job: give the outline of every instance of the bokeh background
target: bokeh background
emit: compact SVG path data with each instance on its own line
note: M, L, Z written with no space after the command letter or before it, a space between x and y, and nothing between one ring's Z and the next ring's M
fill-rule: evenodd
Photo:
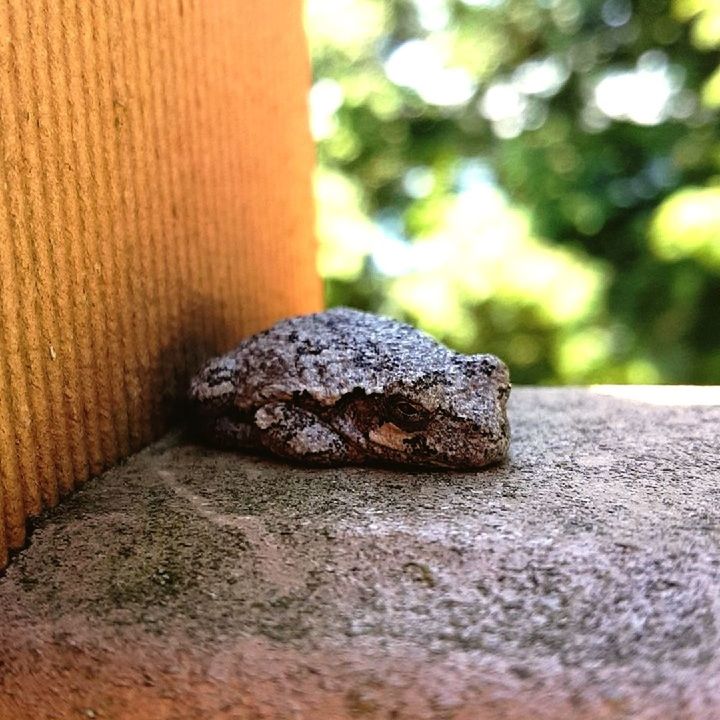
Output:
M320 243L319 265L329 306L342 304L378 311L413 322L462 352L491 351L507 360L516 383L720 383L720 0L306 0L306 25L313 55L314 81L310 96L312 128L319 149L315 182Z

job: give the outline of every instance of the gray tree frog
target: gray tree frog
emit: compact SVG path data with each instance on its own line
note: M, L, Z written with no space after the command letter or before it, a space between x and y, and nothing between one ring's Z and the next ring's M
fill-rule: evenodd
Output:
M279 456L303 463L328 466L372 462L453 468L477 468L503 459L510 439L505 406L510 392L509 371L503 362L492 354L464 355L450 350L420 330L388 318L343 307L323 312L286 319L240 343L234 350L205 364L191 382L190 397L201 432L209 442L222 447L263 449Z

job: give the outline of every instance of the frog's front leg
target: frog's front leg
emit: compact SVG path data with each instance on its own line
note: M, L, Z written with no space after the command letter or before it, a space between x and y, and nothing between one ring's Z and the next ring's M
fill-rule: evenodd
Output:
M345 438L315 415L307 410L282 402L268 404L256 410L255 419L256 430L259 443L272 453L303 463L321 465L344 464L356 462L361 459L358 450L348 443Z

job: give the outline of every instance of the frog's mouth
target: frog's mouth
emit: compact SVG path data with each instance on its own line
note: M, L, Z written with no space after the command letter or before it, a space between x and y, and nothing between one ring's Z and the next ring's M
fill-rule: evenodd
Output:
M391 422L386 422L378 427L370 430L368 437L375 444L400 452L407 452L406 441L419 435L419 433L405 431L400 428Z
M386 422L378 427L370 430L368 437L373 444L389 450L389 459L404 465L410 464L425 465L430 465L435 467L450 468L456 467L452 462L447 462L428 450L424 433L420 431L407 431L400 428L392 422Z
M428 466L451 469L472 469L495 463L501 459L508 443L481 443L465 456L453 457L445 453L440 452L428 445L427 433L420 431L406 431L391 422L386 422L376 428L371 429L368 434L369 441L377 448L378 458L392 461L404 465Z

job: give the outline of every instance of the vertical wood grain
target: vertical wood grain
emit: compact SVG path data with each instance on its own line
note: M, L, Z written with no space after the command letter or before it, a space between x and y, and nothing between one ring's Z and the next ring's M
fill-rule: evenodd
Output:
M79 484L155 438L177 419L172 413L190 375L206 355L226 350L240 339L283 316L318 309L322 300L315 268L310 174L314 156L305 113L309 71L299 0L96 0L5 0L0 11L0 568L11 550L23 546L26 519L53 505Z

